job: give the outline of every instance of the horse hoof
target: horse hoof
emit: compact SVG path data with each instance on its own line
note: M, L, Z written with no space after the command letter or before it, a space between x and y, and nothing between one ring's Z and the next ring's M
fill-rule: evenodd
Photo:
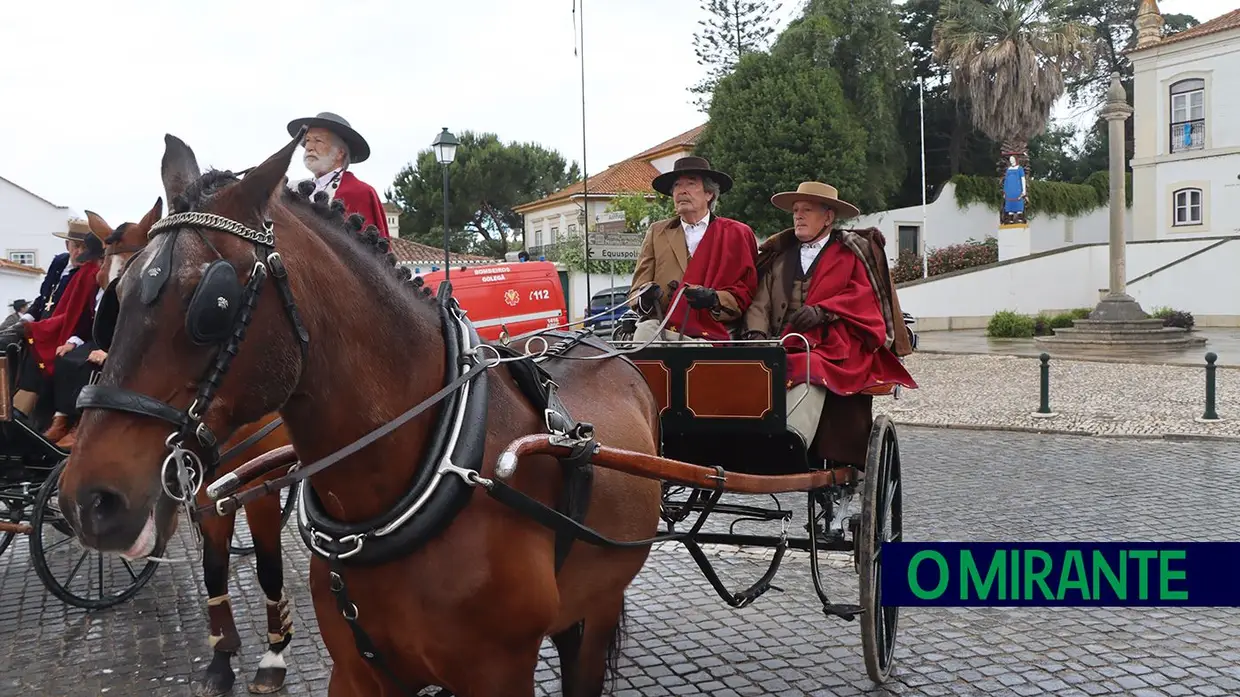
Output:
M254 680L249 686L249 692L253 694L270 694L278 691L283 687L286 674L286 668L280 668L272 667L270 668L260 668L257 672Z
M230 692L235 681L235 676L231 673L226 674L209 675L201 681L195 682L192 688L192 693L194 697L218 697L226 694Z

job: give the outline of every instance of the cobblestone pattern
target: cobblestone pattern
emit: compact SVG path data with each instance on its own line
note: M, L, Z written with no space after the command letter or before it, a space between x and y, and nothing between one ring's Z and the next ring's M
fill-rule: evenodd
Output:
M875 690L865 674L857 625L822 616L810 581L806 554L789 552L773 591L748 608L733 611L717 598L683 549L671 545L658 549L630 591L630 633L623 652L616 696L897 695L1215 696L1240 694L1240 611L1218 608L1069 608L907 608L901 613L898 664L888 687ZM901 430L906 487L905 532L911 540L1220 540L1240 537L1240 447L1224 442L1106 441L1066 436L933 430L906 427ZM203 669L207 656L204 599L196 568L178 564L163 568L133 602L92 616L64 606L46 594L27 564L27 545L20 539L0 562L0 697L187 696L189 679ZM325 695L330 660L317 639L304 576L306 552L289 529L287 579L298 634L290 648L288 695ZM236 562L232 590L245 647L234 695L242 695L262 653L261 598L250 557ZM729 587L745 587L764 571L767 550L708 548ZM832 555L825 579L834 600L856 603L857 582L848 556ZM560 695L553 654L546 648L538 672L540 696ZM805 522L801 496L785 496L784 502ZM737 531L761 531L750 522Z
M1040 362L1035 358L983 355L914 354L906 358L906 366L920 387L916 390L904 390L900 399L876 398L875 413L886 412L901 422L934 425L960 425L1079 431L1102 435L1160 436L1166 434L1214 435L1240 438L1240 371L1233 369L1216 370L1217 414L1225 420L1208 424L1195 421L1205 412L1205 371L1203 367L1108 363L1057 359L1050 360L1049 407L1057 416L1048 419L1030 416L1040 405Z

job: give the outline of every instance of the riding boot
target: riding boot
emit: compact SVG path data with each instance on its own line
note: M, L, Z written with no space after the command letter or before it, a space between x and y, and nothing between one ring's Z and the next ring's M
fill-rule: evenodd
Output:
M13 406L28 418L32 418L38 402L38 395L34 392L27 390L18 390L13 397Z
M43 434L44 438L49 442L56 443L67 436L70 432L69 416L57 412L54 416L50 426Z
M64 437L55 442L56 447L64 451L71 450L75 444L76 438L77 425L75 423Z

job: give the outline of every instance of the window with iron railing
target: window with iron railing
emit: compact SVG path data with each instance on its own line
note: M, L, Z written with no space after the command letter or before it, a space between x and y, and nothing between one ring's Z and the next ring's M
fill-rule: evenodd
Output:
M1204 105L1205 83L1203 79L1196 78L1179 81L1171 85L1169 92L1170 100L1170 128L1169 132L1170 152L1180 152L1205 148L1205 109Z

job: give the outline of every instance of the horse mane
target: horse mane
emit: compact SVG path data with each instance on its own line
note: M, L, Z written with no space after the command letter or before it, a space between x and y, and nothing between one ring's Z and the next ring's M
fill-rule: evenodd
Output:
M281 201L296 213L312 213L326 225L328 242L338 238L361 247L363 252L369 251L385 272L403 287L412 291L415 298L431 303L435 302L430 288L425 286L422 277L414 278L408 267L399 266L396 254L392 252L389 239L380 236L375 224L365 225L365 218L356 212L346 217L344 202L336 198L328 205L326 192L314 193L314 182L301 181L295 190L282 186ZM184 192L170 200L170 213L180 213L200 209L214 198L225 187L240 181L238 175L230 171L210 169L189 185ZM373 269L357 269L362 276L372 275Z

